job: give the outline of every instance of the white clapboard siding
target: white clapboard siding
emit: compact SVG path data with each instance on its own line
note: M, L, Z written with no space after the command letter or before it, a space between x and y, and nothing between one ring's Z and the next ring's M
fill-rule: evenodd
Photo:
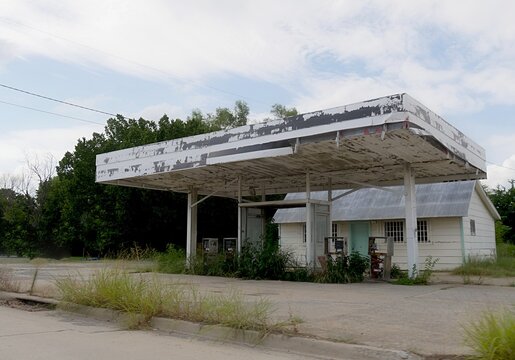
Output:
M306 245L304 242L304 232L303 223L286 223L279 225L279 232L281 249L288 252L292 253L299 264L306 264Z
M490 213L486 208L482 200L479 196L476 191L474 191L471 198L468 216L463 218L463 222L465 246L465 258L488 257L496 257L495 230L495 221ZM476 235L471 235L471 220L475 220L475 225Z

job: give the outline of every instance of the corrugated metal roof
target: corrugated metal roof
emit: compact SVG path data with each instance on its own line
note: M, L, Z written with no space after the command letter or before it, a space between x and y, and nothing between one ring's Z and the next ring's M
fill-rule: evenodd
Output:
M394 191L387 191L374 188L366 188L358 190L334 201L332 205L332 221L347 221L393 219L405 218L405 205L403 193L404 186L393 186L386 188ZM460 217L467 216L471 197L474 190L475 181L453 182L425 184L416 185L417 217L422 218L447 217ZM305 221L305 208L291 208L289 209L279 209L274 216L275 223L292 223ZM321 200L327 200L327 192L311 192L311 198ZM306 197L305 193L289 193L285 199L302 199ZM339 195L349 190L333 190L333 198Z

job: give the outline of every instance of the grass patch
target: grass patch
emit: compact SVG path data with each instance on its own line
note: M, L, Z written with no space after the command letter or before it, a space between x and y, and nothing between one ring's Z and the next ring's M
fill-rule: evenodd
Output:
M492 312L484 312L478 321L472 322L465 327L465 343L475 351L475 358L480 359L511 360L515 359L515 313L508 310L496 313Z
M506 277L515 277L515 244L499 243L497 246L497 259L492 259L470 258L462 265L453 270L453 274L460 275L465 277L470 276Z
M242 294L235 292L229 292L223 295L203 294L193 287L180 284L166 284L155 278L145 278L139 275L132 275L124 271L113 269L106 269L99 271L88 280L82 279L67 278L56 280L56 284L62 300L71 303L118 310L130 315L134 320L128 327L136 328L148 323L153 316L160 316L208 324L219 324L238 329L246 329L255 330L265 333L295 325L293 321L280 323L272 321L273 306L269 300L264 298L251 302L246 302Z

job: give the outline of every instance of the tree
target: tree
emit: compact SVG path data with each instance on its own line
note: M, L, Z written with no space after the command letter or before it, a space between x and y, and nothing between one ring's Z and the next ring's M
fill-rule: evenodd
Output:
M243 101L240 100L235 102L235 105L233 111L227 108L217 108L214 116L209 114L208 118L212 125L214 130L224 129L228 129L240 126L246 125L248 120L248 116L250 112L248 105Z
M298 115L298 111L295 107L289 108L288 108L283 105L279 104L275 104L273 105L272 105L270 113L277 119L282 119L284 118Z
M489 196L501 216L501 222L496 224L496 235L502 238L503 241L515 243L515 190L513 186L509 189L499 186L495 190L488 190Z

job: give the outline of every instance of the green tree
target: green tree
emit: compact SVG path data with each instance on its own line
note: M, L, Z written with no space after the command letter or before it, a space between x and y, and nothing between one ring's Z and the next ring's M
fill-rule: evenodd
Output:
M502 237L501 241L515 243L515 190L513 187L509 189L499 186L495 189L491 190L487 190L490 198L497 209L501 217L501 222L496 224L496 236Z
M277 119L281 119L289 117L298 115L298 111L295 107L289 108L288 108L283 105L279 104L275 104L273 105L272 105L270 113Z

